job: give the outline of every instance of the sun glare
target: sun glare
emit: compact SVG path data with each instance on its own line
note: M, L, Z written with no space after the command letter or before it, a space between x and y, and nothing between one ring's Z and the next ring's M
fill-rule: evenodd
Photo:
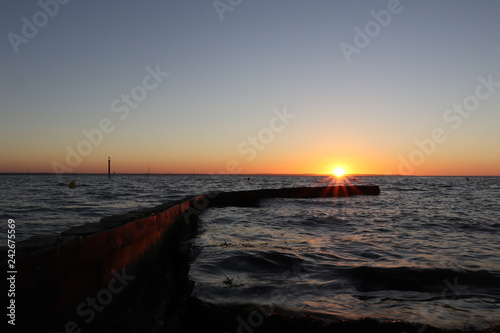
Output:
M345 175L346 172L344 168L340 167L336 167L332 172L333 175L337 177L341 177Z

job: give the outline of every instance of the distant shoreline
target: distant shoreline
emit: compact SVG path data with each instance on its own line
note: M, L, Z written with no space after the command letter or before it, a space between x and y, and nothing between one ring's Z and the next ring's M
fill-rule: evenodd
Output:
M190 173L116 173L111 176L136 176L140 175L151 176L243 176L247 177L252 176L297 176L301 177L322 176L326 177L330 176L334 177L330 174L316 174L312 173L306 174L281 174L267 173L245 174L220 174ZM500 177L500 175L410 175L388 174L349 174L344 177L472 177ZM0 172L0 175L52 175L57 176L57 174L48 172ZM72 176L85 175L100 175L107 176L107 173L64 173L64 175Z

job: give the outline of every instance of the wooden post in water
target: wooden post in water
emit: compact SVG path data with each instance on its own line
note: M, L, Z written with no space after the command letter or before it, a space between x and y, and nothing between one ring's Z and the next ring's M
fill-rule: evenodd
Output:
M110 178L110 157L108 157L108 178Z

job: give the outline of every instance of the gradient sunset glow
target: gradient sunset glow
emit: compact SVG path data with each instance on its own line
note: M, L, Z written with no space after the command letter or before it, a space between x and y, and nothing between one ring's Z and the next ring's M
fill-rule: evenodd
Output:
M500 3L493 1L476 2L447 0L439 2L397 1L245 2L225 12L218 11L210 1L205 3L163 1L129 2L114 1L75 1L58 6L57 15L49 16L27 37L24 17L33 24L37 13L44 10L37 2L10 2L3 5L2 70L1 81L0 172L107 173L107 158L111 157L112 171L117 173L252 174L332 174L338 166L351 174L457 175L500 175L500 112L500 43L496 42L500 28Z

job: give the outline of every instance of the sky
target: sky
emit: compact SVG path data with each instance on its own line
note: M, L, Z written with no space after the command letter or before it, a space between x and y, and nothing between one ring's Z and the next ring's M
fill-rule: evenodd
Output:
M51 0L29 1L5 0L0 5L0 117L0 172L105 173L109 156L114 173L206 173L239 174L264 173L297 174L312 173L327 174L340 165L352 174L454 175L500 175L500 1L472 1L377 0L371 1L228 0L204 1L185 0L103 1Z

